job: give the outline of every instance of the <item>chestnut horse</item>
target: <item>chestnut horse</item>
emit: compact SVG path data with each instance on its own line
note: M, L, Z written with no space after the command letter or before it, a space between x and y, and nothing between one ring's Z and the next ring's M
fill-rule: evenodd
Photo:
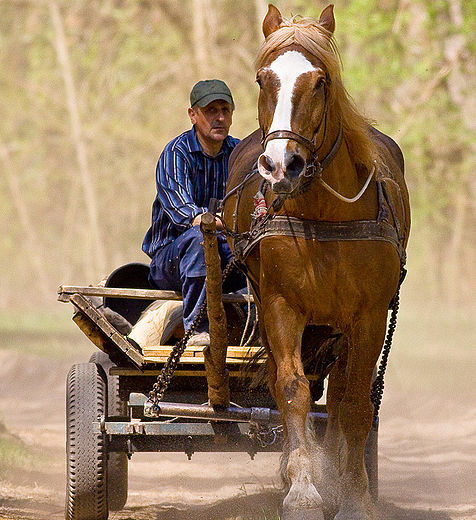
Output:
M239 143L231 159L227 193L223 206L223 219L231 237L229 241L251 283L259 314L262 343L268 354L269 386L282 417L285 437L282 470L287 492L283 505L283 519L323 519L324 511L339 520L368 520L374 516L364 461L364 447L371 427L374 409L370 396L373 373L385 339L388 311L400 285L410 224L408 195L403 176L403 155L393 140L371 127L351 101L341 81L338 55L333 38L335 23L332 4L323 11L319 21L303 18L288 20L271 4L263 23L265 40L257 59L257 81L260 87L258 110L260 129ZM318 448L306 427L309 408L317 397L310 386L302 358L312 346L322 379L329 374L326 402L328 421L322 448Z

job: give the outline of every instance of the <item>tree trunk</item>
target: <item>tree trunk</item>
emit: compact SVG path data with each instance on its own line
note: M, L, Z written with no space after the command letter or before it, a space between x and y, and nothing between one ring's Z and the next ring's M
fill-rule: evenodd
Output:
M60 12L57 3L53 0L49 4L55 35L55 46L65 85L68 109L70 118L73 140L76 149L80 175L83 187L86 207L91 233L91 250L86 256L93 267L93 276L98 279L105 275L105 255L101 236L98 216L96 196L89 168L86 149L83 138L80 118L77 99L71 65Z
M229 407L230 403L229 379L226 364L227 347L228 347L226 314L222 300L222 279L221 262L217 242L215 217L210 213L202 214L201 227L204 238L203 245L205 254L207 306L210 336L210 346L204 349L204 355L208 387L209 405Z
M203 0L193 0L193 17L194 21L193 28L193 44L195 56L197 74L200 79L206 79L208 75L208 62L209 58L207 50L208 46L206 36L206 6Z
M27 253L26 257L31 263L34 272L36 272L36 278L39 288L46 300L52 296L48 282L47 270L45 268L45 262L43 258L43 251L34 226L31 221L27 205L24 201L22 191L19 184L18 179L13 172L13 168L10 161L8 150L2 145L0 148L0 153L4 166L3 170L11 195L11 200L19 216L19 220L22 228ZM31 286L36 285L32 279ZM35 278L34 273L31 278Z

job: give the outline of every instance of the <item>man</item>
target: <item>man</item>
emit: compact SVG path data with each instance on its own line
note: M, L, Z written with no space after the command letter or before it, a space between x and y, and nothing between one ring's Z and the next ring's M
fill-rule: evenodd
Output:
M196 83L191 92L188 113L193 127L168 143L160 156L156 170L157 193L152 210L152 225L144 238L142 250L151 257L149 280L158 289L183 291L183 318L185 330L189 330L206 296L205 279L206 272L200 227L201 215L207 212L210 199L223 199L228 175L228 160L233 149L240 141L227 134L231 125L234 106L232 95L225 83L219 80L207 80ZM208 321L205 317L188 342L193 345L209 345ZM234 271L223 285L226 292L241 289L246 285L243 275ZM223 269L231 258L231 252L224 237L219 235L218 243Z

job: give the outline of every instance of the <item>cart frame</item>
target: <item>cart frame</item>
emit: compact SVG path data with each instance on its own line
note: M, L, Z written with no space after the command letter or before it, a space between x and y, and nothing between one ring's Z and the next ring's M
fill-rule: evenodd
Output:
M101 310L103 306L111 308L133 324L149 304L157 299L181 301L181 293L173 291L152 290L148 282L148 265L134 263L123 266L112 273L104 284L93 286L59 286L57 300L74 305L73 320L99 351L93 354L89 362L74 365L68 375L67 398L67 477L66 520L106 520L110 511L122 509L127 500L127 481L128 461L135 452L184 452L190 460L194 452L247 452L252 459L258 452L281 452L283 443L280 415L266 385L250 388L249 381L266 361L262 358L249 365L260 347L227 346L219 355L225 366L223 381L230 387L222 393L231 404L224 406L211 406L207 357L201 347L187 347L160 402L157 417L145 413L145 405L156 380L173 349L173 344L148 349L138 347L112 325ZM375 500L378 495L378 417L375 417L367 442L365 459L371 494ZM325 405L314 404L308 418L313 425L317 439L323 439L327 422ZM251 304L254 300L248 294L221 294L221 285L218 305L230 308ZM220 395L221 389L218 384L213 395Z

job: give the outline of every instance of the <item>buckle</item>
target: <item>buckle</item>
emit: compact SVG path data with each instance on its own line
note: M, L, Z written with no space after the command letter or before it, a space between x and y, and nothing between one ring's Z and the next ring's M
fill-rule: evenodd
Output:
M320 178L322 175L323 169L321 163L317 161L313 161L308 165L307 165L305 173L303 175L304 178Z

